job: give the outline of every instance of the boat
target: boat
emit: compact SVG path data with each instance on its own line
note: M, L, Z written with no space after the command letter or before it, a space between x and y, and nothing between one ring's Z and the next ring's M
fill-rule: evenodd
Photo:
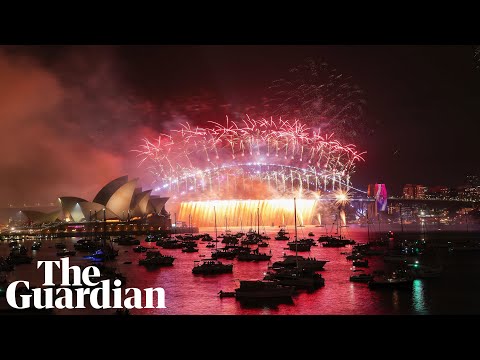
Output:
M172 240L168 240L162 241L163 242L157 241L155 245L160 246L165 249L180 249L184 247L183 242L176 239L170 239Z
M118 243L120 241L124 241L135 240L135 237L134 237L130 235L121 235L118 237L113 239L112 242Z
M146 252L146 255L144 259L140 259L138 263L140 265L142 265L148 267L172 266L175 259L173 256L166 255L162 255L159 250L151 250Z
M323 248L324 247L343 247L349 245L353 245L357 242L356 241L351 239L346 239L341 236L337 237L331 236L320 236L318 240L318 242L322 243Z
M202 274L206 275L215 274L232 273L233 269L233 264L224 264L219 261L215 261L214 259L204 259L201 261L195 261L195 264L192 270L192 274ZM197 263L201 262L201 264Z
M359 274L350 276L350 281L352 282L356 282L367 283L373 280L374 279L373 275L369 274L361 273L363 274Z
M201 241L204 241L209 242L213 240L213 238L207 233L203 235L201 239Z
M145 242L156 242L158 240L156 235L150 234L148 234L145 238Z
M23 245L19 245L15 247L13 247L10 251L11 256L12 254L16 255L18 254L22 255L26 255L28 251L26 247Z
M358 260L363 258L364 257L363 254L357 253L353 253L351 254L346 256L346 259L349 260Z
M270 245L266 242L259 242L258 244L257 242L257 247L267 247Z
M129 246L136 245L140 245L140 240L130 236L121 236L123 237L119 237L116 242L119 244L117 245Z
M148 249L145 247L140 245L133 247L133 251L137 253L146 252Z
M391 263L414 263L419 260L418 259L418 258L414 256L410 256L403 254L388 254L384 255L384 262Z
M375 279L368 282L369 289L410 289L413 284L413 278L404 274L403 272L400 274L393 272L391 276L383 276L379 278L375 278Z
M290 234L282 227L278 232L276 238L275 236L275 240L288 240L290 239L288 235Z
M100 246L100 244L99 242L95 242L91 240L85 239L79 239L74 245L74 249L78 251L93 251L97 250Z
M329 260L318 260L315 258L304 258L303 256L287 255L283 261L278 261L273 263L272 268L289 268L297 266L302 269L317 270L322 270L324 266Z
M145 239L146 242L156 242L157 240L156 236L151 234L148 234Z
M42 244L41 242L36 241L32 244L31 249L34 250L39 250L41 248Z
M364 259L358 259L353 261L353 266L356 267L368 267L368 260Z
M196 247L199 245L194 241L188 240L184 240L181 242L183 247L185 248L186 247Z
M106 245L95 251L88 256L83 257L85 258L94 261L105 261L112 260L116 257L118 256L118 250L116 250L111 246Z
M441 266L429 266L421 264L417 262L417 263L407 265L409 274L415 279L432 278L440 277L443 271L443 267Z
M236 244L240 241L239 240L235 235L223 235L223 238L221 242L225 244Z
M325 247L337 247L335 248L341 247L345 247L346 245L345 243L333 241L329 241L329 242L322 243L322 246Z
M229 297L235 297L236 293L234 292L226 292L222 290L218 293L220 298Z
M312 291L317 289L325 285L325 281L321 275L316 273L312 270L308 270L296 268L282 268L284 269L279 269L273 272L267 272L263 280L273 280L277 281L279 285L289 286L293 286L297 289L304 289Z
M76 251L72 250L69 250L65 248L64 249L57 251L57 256L74 256L76 255Z
M260 253L258 249L258 248L248 252L243 252L239 253L237 259L240 261L269 261L272 256L265 253Z
M312 237L316 235L312 232L310 232L309 231L308 236L311 236Z
M239 288L235 289L235 296L237 300L241 300L276 299L283 299L292 300L292 296L294 292L294 288L289 286L282 286L277 283L273 281L257 280L241 280Z
M210 243L206 245L206 248L214 248L215 246L215 244Z
M229 260L230 260L234 259L237 254L236 252L232 251L229 249L223 248L219 248L221 249L216 249L213 253L212 251L211 258L214 259L223 258Z
M253 245L257 244L260 240L259 238L254 237L252 238L248 238L244 240L241 241L241 245Z
M190 246L188 247L186 247L182 248L182 252L187 253L191 253L200 251L197 249L199 248L197 248Z
M312 245L310 243L298 241L293 241L295 242L289 242L288 245L290 250L294 251L305 252L310 251L310 249Z

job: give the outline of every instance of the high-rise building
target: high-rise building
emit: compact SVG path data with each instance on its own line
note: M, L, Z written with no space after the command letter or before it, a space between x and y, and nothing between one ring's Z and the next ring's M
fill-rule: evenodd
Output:
M466 180L465 182L467 186L471 187L475 187L480 186L480 180L479 176L475 175L468 175L466 176Z
M405 184L403 188L403 197L406 199L425 199L428 188L426 186L419 184Z
M426 186L417 184L415 187L415 199L425 199L426 191L427 193L427 188Z
M445 199L449 197L449 194L450 190L447 186L443 186L437 185L435 186L429 186L426 195L426 197L436 199Z
M476 199L480 198L480 180L478 176L476 175L467 175L465 183L466 183L465 187L463 189L463 193L465 198L472 199Z
M406 199L415 199L415 196L416 186L412 184L405 184L403 188L403 197Z

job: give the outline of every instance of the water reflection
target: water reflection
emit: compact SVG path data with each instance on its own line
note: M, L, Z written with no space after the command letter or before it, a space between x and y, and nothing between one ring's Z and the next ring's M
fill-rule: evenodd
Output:
M393 308L395 313L398 312L399 308L399 291L397 290L393 290L392 295L392 302Z
M428 313L425 302L424 293L424 284L422 280L418 279L413 281L413 285L412 298L413 296L412 302L413 308L416 313L421 314L426 314Z

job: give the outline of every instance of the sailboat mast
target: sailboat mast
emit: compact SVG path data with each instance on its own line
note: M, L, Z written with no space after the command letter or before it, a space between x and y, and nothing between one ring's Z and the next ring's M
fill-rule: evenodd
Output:
M176 225L177 227L176 213L174 213L174 233L176 236Z
M366 215L367 223L367 233L368 243L370 242L370 238L369 223L368 208L367 209Z
M106 240L106 208L103 208L103 235L102 244L103 248L105 248Z
M295 235L295 241L296 259L296 266L298 270L298 251L297 234L297 222L296 205L296 198L294 198L294 217Z
M214 218L215 234L215 238L216 242L215 243L215 248L217 248L218 240L217 226L216 215L216 210L214 205Z
M257 207L257 233L259 236L260 232L260 220L259 211L259 207Z
M339 234L339 222L340 214L338 214L337 217L336 222L337 230L337 234Z

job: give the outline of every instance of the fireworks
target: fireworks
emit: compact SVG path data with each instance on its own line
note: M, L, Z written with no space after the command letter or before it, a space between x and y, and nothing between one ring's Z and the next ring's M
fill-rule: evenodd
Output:
M352 83L350 78L331 68L326 62L307 59L306 62L290 70L284 78L274 81L269 90L269 94L266 106L273 110L273 115L290 118L294 117L303 119L310 126L341 135L343 139L356 139L364 129L363 111L365 103L361 89Z
M156 179L157 190L170 195L196 195L206 199L246 199L271 198L300 192L336 190L343 188L348 189L351 183L350 177L358 161L363 161L363 153L358 151L353 144L343 145L330 134L323 134L308 127L300 121L294 121L267 119L255 120L248 117L238 122L227 119L225 123L209 122L209 127L193 127L188 122L167 134L160 134L156 140L143 139L143 144L136 151L141 159L140 164L146 164Z
M335 192L335 205L339 207L345 207L350 201L351 200L350 195L348 191L344 191L340 189Z
M198 201L186 201L181 203L177 216L181 219L191 218L193 224L203 227L214 227L214 206L216 214L219 228L241 227L246 229L255 227L257 223L257 213L262 226L270 226L273 224L282 225L294 223L294 212L292 199L271 199L267 200L220 200ZM313 199L297 199L297 221L301 226L310 222L314 215L316 208L316 201Z

